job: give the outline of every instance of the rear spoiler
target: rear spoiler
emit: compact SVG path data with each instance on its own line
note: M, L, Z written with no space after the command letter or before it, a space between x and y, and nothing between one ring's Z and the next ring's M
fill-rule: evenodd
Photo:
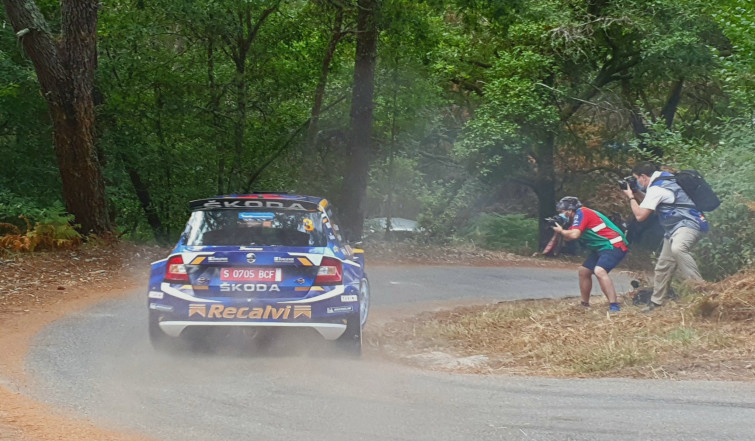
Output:
M192 211L216 209L271 209L301 211L320 211L320 205L309 201L293 197L273 198L266 196L261 197L255 196L250 197L230 198L213 198L190 201L190 208Z

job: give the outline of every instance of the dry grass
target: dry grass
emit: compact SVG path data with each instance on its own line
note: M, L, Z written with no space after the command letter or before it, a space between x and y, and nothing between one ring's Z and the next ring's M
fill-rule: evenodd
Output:
M631 304L631 298L627 296L621 313L608 315L605 303L597 300L591 308L579 308L577 299L522 301L501 303L482 307L469 307L436 313L428 313L413 319L393 322L381 330L374 343L390 357L417 364L420 359L406 354L441 352L452 354L457 357L487 356L487 363L462 370L479 373L517 373L560 377L575 376L583 377L614 376L649 378L684 378L755 380L755 271L748 271L716 284L705 285L695 293L683 295L681 299L647 314ZM434 368L444 370L459 370L458 364L439 367Z

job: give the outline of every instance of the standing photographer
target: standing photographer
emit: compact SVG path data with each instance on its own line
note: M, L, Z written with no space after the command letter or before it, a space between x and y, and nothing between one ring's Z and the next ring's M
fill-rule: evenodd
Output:
M643 311L648 312L662 305L665 297L669 290L674 272L678 270L683 280L702 281L697 265L690 253L691 248L709 229L708 222L689 197L675 181L671 173L659 171L657 166L649 161L638 164L632 171L634 180L627 179L628 185L622 186L622 191L629 199L630 206L637 221L642 222L656 210L660 223L664 230L664 235L662 249L655 267L654 284L654 291L649 304ZM641 203L637 203L634 194L634 189L646 194Z
M622 231L604 215L596 211L583 206L577 197L567 196L558 201L556 208L559 214L560 222L554 222L553 230L563 236L568 241L579 239L582 244L592 252L578 269L582 306L588 307L592 288L592 274L596 276L602 291L610 303L609 310L615 312L621 311L613 283L608 273L620 263L628 252L626 239ZM571 224L567 230L563 228Z

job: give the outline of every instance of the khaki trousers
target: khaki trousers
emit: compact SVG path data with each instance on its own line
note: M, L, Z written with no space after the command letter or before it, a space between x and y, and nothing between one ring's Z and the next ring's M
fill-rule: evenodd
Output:
M654 292L650 300L656 304L661 305L668 292L673 277L676 271L683 280L702 281L697 265L690 253L692 246L700 240L704 233L698 230L687 227L680 227L668 238L664 238L661 252L655 267L654 284Z

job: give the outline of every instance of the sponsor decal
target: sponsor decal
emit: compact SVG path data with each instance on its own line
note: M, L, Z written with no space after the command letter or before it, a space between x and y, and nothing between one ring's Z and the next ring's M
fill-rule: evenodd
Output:
M191 317L196 314L197 314L203 317L206 317L206 305L202 304L191 304L190 303L189 308L188 316Z
M302 222L302 223L304 230L309 232L314 231L314 224L312 220L308 218L305 218Z
M188 318L196 315L210 319L248 319L281 320L295 319L302 317L311 318L311 306L307 305L290 305L280 308L270 305L263 307L230 307L219 304L208 305L204 304L189 304Z
M256 283L220 283L220 291L223 292L280 292L280 287L276 284L271 284L271 285Z
M195 265L199 265L200 264L204 261L206 257L204 256L199 256L197 257L191 261L191 264Z
M260 247L256 247L240 246L239 249L241 251L261 251L264 250Z
M244 221L251 220L271 220L275 217L274 213L270 212L243 212L238 214L239 219Z
M281 201L251 200L208 200L201 206L206 209L225 208L273 208L304 211L310 211L297 202Z
M327 313L329 314L346 312L350 312L353 310L351 306L341 306L339 307L328 307L327 309Z
M204 277L199 277L197 280L197 282L198 284L203 285L209 284L210 280L208 278Z
M295 261L296 260L292 257L279 257L277 256L272 260L276 263L294 263Z
M228 262L228 257L221 257L209 256L207 260L209 261L207 262L212 262L223 263Z
M149 305L149 309L162 311L166 311L168 312L173 311L173 307L171 306L158 304L154 303L150 303Z
M358 296L356 295L342 295L341 297L341 301L345 303L346 302L357 302L358 300Z
M256 260L256 255L253 253L249 253L247 254L246 255L246 261L251 264L252 262L253 264Z
M148 296L148 298L153 299L163 299L164 295L164 293L160 291L149 291Z

